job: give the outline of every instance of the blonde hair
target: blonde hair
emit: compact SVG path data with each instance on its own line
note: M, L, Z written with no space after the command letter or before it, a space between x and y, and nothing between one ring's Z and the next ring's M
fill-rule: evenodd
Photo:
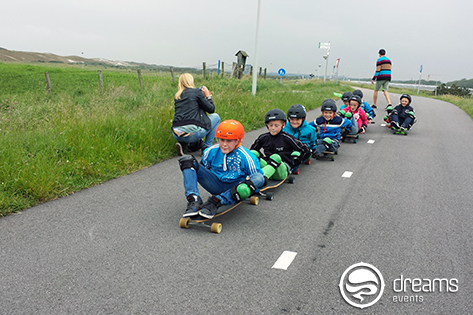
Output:
M175 99L178 100L180 99L181 95L185 88L194 88L194 80L192 75L188 73L184 73L180 75L178 83L178 90L176 94L175 95Z

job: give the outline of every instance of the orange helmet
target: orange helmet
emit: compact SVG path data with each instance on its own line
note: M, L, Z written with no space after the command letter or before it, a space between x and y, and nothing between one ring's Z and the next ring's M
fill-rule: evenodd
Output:
M218 125L215 136L217 138L225 139L229 139L230 140L235 139L239 140L237 147L240 145L244 137L244 133L245 133L243 125L239 122L235 120L225 120Z

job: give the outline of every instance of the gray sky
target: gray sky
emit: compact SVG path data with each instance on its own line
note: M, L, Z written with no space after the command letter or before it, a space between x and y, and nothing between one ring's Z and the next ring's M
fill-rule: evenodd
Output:
M393 80L418 79L421 64L423 68L422 78L445 82L464 78L473 79L473 63L467 59L473 49L472 33L473 29L473 0L433 1L429 0L399 0L393 1L365 0L261 0L261 8L257 55L258 64L272 73L283 67L288 73L313 74L320 64L325 68L324 49L318 49L318 43L330 41L329 74L337 58L340 58L339 76L372 77L378 50L384 47L393 63ZM0 12L0 47L21 51L49 52L61 55L82 55L87 58L100 58L151 63L161 65L202 67L202 61L214 66L220 60L230 63L236 61L235 52L245 50L250 56L247 63L255 63L255 40L258 0L133 0L17 0L3 2Z

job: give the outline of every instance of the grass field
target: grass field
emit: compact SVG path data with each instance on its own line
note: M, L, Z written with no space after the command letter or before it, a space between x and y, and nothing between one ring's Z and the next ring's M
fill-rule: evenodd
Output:
M44 66L0 63L0 216L19 211L40 203L73 193L80 190L135 171L175 156L175 141L170 131L174 105L173 96L177 90L177 83L172 81L171 77L150 71L143 71L144 90L140 85L136 71L123 71L103 70L104 88L100 89L97 70L53 65ZM196 86L206 85L213 94L216 110L222 119L239 119L247 131L264 126L264 114L270 109L279 108L286 112L291 105L298 103L305 105L309 109L319 107L324 98L333 97L333 92L343 92L349 88L314 81L284 82L280 85L279 80L259 80L257 96L251 94L251 78L236 80L211 76L205 80L197 75L195 79ZM50 94L46 93L45 72L49 73L52 90Z

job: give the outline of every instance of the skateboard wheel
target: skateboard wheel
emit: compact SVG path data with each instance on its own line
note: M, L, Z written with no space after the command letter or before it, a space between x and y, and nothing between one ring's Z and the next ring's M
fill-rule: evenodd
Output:
M331 161L335 161L335 157L333 156L331 156Z
M222 224L218 223L212 223L211 228L211 232L213 233L220 234L222 229Z
M320 159L319 156L314 157L317 159L315 160L319 160Z
M335 155L338 155L338 148L335 152Z
M185 229L189 228L189 223L190 219L188 218L181 218L179 222L179 227L182 228L187 228Z
M357 139L356 140L355 138L354 143L357 143Z
M254 205L258 205L259 201L259 197L257 196L251 196L250 199L250 204Z
M296 169L298 170L292 172L292 174L297 175L301 174L300 173L300 169Z
M267 194L266 192L266 200L272 201L274 197L274 194L272 192L268 192Z
M291 176L289 176L288 179L288 183L293 184L295 180L295 178Z
M308 165L312 164L311 163L311 160L309 160L311 159L307 160L305 164Z

